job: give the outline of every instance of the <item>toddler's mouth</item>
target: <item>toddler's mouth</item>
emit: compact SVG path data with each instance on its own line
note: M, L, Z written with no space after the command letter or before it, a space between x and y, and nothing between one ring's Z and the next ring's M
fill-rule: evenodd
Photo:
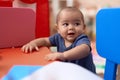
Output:
M68 35L74 35L76 33L68 33Z

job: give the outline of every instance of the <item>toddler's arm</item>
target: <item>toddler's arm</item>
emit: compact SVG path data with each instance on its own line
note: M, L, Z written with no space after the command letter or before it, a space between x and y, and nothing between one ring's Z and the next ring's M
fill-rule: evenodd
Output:
M21 48L23 52L28 53L28 52L32 52L34 50L38 50L36 51L40 50L37 48L40 46L51 46L49 39L50 38L39 38L34 40L33 40L26 44L21 47L23 48Z
M64 52L63 55L64 53L64 58L67 60L74 60L83 58L87 56L90 52L90 47L86 44L82 44L80 45L75 47L69 50Z
M60 60L64 61L65 60L74 60L83 58L87 56L90 52L90 48L87 44L84 44L77 46L69 50L62 53L58 52L53 53L46 55L45 59L50 60Z

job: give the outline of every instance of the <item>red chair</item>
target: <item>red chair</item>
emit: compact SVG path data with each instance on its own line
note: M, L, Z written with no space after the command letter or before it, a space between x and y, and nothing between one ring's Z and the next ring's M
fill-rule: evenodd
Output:
M12 7L13 0L0 0L0 7Z
M49 35L49 13L48 0L37 0L36 13L32 10L27 8L21 8L7 7L0 7L0 67L2 67L0 71L0 77L1 77L7 73L11 66L18 64L35 65L44 65L50 62L46 61L43 59L45 55L49 53L49 49L44 47L39 50L41 51L28 55L30 54L23 54L19 47L20 47L25 44L34 39L40 37L48 37ZM40 53L42 55L37 55ZM17 47L19 48L16 48Z
M33 10L26 8L20 8L4 7L0 7L0 24L1 22L0 27L0 48L16 47L19 47L34 39L35 39L35 22L36 24L35 19L36 19L35 12Z
M36 10L36 38L43 37L48 37L50 35L49 22L49 0L20 0L23 2L29 4L35 3L36 2L37 3Z
M35 31L36 35L35 33L36 37L36 38L41 37L48 37L50 35L49 22L49 1L47 0L20 0L23 2L28 4L37 3L36 10L36 33ZM0 7L11 7L14 5L12 5L14 0L0 0Z
M36 38L41 37L48 37L50 35L49 22L49 4L48 0L37 0L36 14Z

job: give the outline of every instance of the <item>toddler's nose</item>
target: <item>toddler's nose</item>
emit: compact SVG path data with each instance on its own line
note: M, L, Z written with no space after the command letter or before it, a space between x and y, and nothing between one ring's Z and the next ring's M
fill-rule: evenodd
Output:
M69 29L74 29L74 25L69 25Z

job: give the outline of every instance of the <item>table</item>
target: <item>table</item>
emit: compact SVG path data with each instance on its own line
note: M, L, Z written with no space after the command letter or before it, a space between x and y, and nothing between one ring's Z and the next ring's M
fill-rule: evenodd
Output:
M22 52L20 48L14 48L0 49L0 78L4 76L9 70L9 69L15 65L45 65L49 63L51 63L51 61L48 61L44 59L44 56L48 54L49 52L50 54L50 50L46 47L41 47L38 52L36 51L32 52L34 53L28 53L30 54Z
M0 76L1 78L9 72L14 79L12 77L12 80L18 80L18 78L22 76L23 77L22 79L25 80L30 80L34 78L34 80L42 79L43 80L49 80L51 78L59 79L60 78L62 80L81 80L79 79L86 80L90 79L93 80L103 80L103 79L89 71L77 65L71 63L67 63L58 61L56 62L57 61L52 62L54 61L48 61L44 60L44 56L50 53L50 50L46 47L41 47L38 52L36 51L35 51L32 53L27 54L22 52L20 49L21 48L14 48L4 49L0 49L0 57L1 55L0 64ZM24 76L24 75L29 74L29 69L30 71L32 67L32 70L37 70L31 75L29 75L24 78ZM10 79L9 74L7 78L9 77ZM8 79L3 79L6 80L10 80ZM17 76L17 75L21 75L21 76ZM29 65L34 65L32 66ZM87 74L87 78L86 76ZM52 64L49 64L50 63ZM19 66L16 66L17 65ZM66 74L63 74L64 73ZM49 76L50 75L52 76Z

